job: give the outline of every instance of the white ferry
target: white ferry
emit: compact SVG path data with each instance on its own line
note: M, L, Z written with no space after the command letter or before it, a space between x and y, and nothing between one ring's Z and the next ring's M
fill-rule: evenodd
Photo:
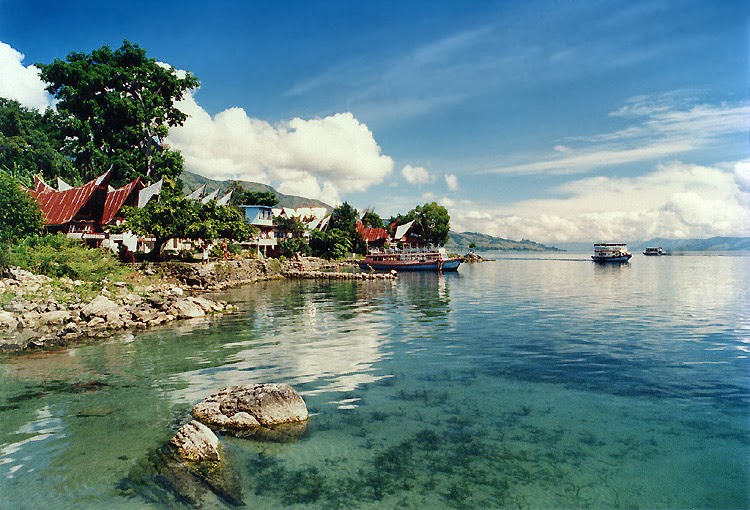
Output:
M627 244L619 243L598 243L594 245L594 253L592 256L592 261L600 263L619 263L628 262L632 255L627 249Z

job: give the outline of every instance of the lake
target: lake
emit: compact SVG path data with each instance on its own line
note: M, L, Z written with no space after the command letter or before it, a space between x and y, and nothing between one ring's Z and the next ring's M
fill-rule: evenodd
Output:
M146 457L172 437L196 402L228 385L268 382L288 382L305 397L311 416L304 436L294 443L272 443L221 437L231 462L241 477L248 508L750 508L750 255L740 254L646 257L636 254L629 264L606 266L591 264L587 254L545 253L537 254L486 254L496 261L462 265L456 274L402 274L396 281L280 281L255 284L216 295L238 306L233 314L191 321L56 351L0 357L0 508L182 508L168 491L131 482ZM223 508L222 501L207 499L206 507Z

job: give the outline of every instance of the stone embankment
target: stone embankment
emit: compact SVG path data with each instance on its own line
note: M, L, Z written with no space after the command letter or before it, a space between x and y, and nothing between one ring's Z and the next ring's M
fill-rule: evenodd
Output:
M81 337L105 337L124 330L150 327L178 319L196 318L231 309L231 305L188 294L179 286L166 283L133 288L124 282L103 282L100 293L85 301L77 290L84 283L64 278L55 279L18 269L10 269L0 281L0 294L5 302L0 312L0 351L8 351L64 345Z
M287 261L246 259L206 263L183 263L139 264L133 268L157 283L144 285L104 281L92 292L89 284L64 278L54 279L15 268L7 269L0 279L0 352L65 345L79 338L101 338L131 329L145 328L162 324L178 319L189 319L230 310L232 305L194 295L199 292L220 290L260 281L285 278L304 279L331 279L382 280L396 278L394 273L367 273L351 271L357 264L352 261L331 263L317 258L299 257Z

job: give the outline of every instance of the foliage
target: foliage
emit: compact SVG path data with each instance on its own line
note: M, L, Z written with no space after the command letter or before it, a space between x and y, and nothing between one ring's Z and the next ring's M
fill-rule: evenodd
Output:
M374 211L368 210L362 216L361 220L364 226L374 228L384 228L384 223L381 217L376 213Z
M38 173L48 180L58 176L73 184L80 184L80 177L69 160L61 153L63 143L57 116L50 108L43 115L35 110L24 107L17 101L0 98L0 171L4 171L18 179L28 186L32 181L32 176Z
M219 206L213 201L206 204L173 194L166 193L159 201L153 201L143 208L124 208L125 223L118 230L130 230L137 234L151 236L156 239L154 250L149 254L149 258L159 259L164 246L169 240L175 238L210 241L223 238L244 241L251 239L253 232L252 227L246 223L244 217L240 211L232 207Z
M305 224L300 221L299 218L293 217L285 217L277 216L273 218L273 223L282 234L291 233L293 237L297 238L302 237L307 230Z
M38 234L42 232L43 226L42 214L36 201L24 192L16 179L0 171L0 245L17 243L27 236Z
M356 208L345 202L332 210L328 226L328 230L339 230L345 234L349 241L350 245L349 250L355 253L366 253L366 246L356 229L356 223L359 218L359 214Z
M415 220L411 228L409 234L414 237L421 239L423 242L438 245L443 245L448 241L450 229L450 217L446 208L434 202L415 207L405 215L400 214L390 219L389 224L395 223L399 225Z
M106 45L88 54L72 52L64 60L56 59L50 64L36 64L41 70L41 78L49 84L47 90L58 100L57 107L63 128L62 134L68 142L68 149L75 165L91 177L100 173L101 169L113 167L113 185L118 186L139 176L156 179L160 176L176 178L182 170L182 158L180 154L167 148L164 143L169 127L182 125L188 116L175 107L186 91L197 87L199 82L190 72L181 77L176 70L147 57L144 49L126 40L119 49L113 51Z
M108 250L86 248L80 240L67 238L63 233L40 237L28 237L12 248L10 252L10 265L17 266L34 273L54 277L67 277L72 279L99 283L105 278L112 280L119 280L127 271L117 260L114 254Z
M337 228L333 228L325 231L315 230L312 233L310 239L310 247L314 256L320 257L332 260L345 258L351 250L352 246L351 238L348 233Z
M308 243L299 238L292 238L290 239L283 239L279 241L279 248L282 256L289 258L291 258L298 254L306 256L311 254L311 249Z
M253 205L272 207L278 204L278 199L275 193L271 192L266 192L246 190L240 188L240 191L233 193L233 200L236 196L236 204Z

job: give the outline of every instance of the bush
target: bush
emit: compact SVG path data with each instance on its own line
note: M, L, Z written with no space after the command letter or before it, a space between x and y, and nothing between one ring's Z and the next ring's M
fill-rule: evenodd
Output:
M0 170L0 244L11 243L17 243L27 236L39 234L42 230L43 224L42 215L37 202L22 190L18 181Z
M289 258L293 258L297 254L305 256L310 255L311 252L310 247L304 240L297 238L293 238L289 239L284 239L279 242L279 249L282 256Z
M91 249L84 246L80 240L70 239L61 234L39 237L34 236L26 238L10 249L8 255L8 266L17 266L36 274L41 274L51 277L66 277L76 280L80 280L98 283L105 278L112 280L121 280L128 271L117 260L115 256L111 251L102 249Z

